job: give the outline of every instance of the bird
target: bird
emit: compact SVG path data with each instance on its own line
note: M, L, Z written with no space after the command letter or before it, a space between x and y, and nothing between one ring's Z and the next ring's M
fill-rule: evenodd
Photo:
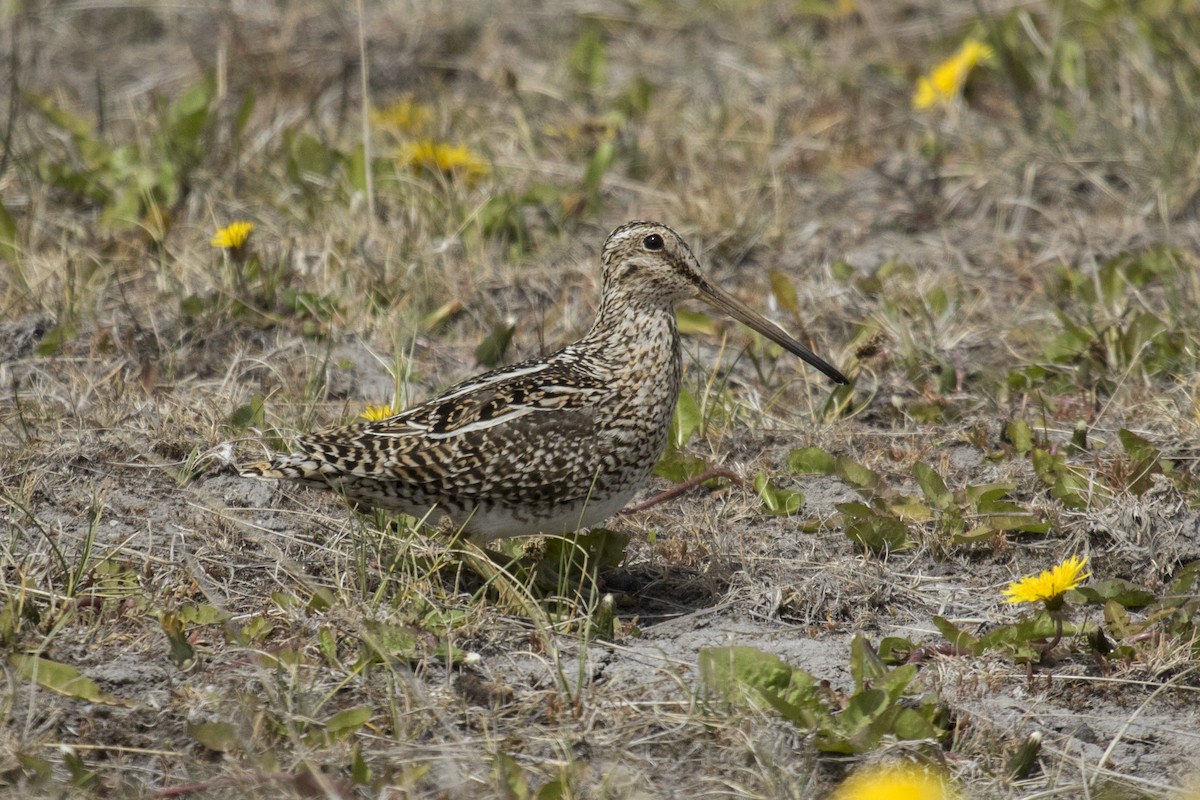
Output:
M440 522L482 541L537 534L562 535L592 527L620 511L642 485L663 452L681 387L682 359L675 304L698 297L780 345L838 384L849 384L848 377L783 330L710 281L682 237L663 223L637 220L619 226L608 237L601 250L602 291L594 322L583 337L557 351L466 379L428 401L379 420L365 421L299 437L292 452L241 468L243 476L304 482L332 489L354 503L406 513L434 528Z

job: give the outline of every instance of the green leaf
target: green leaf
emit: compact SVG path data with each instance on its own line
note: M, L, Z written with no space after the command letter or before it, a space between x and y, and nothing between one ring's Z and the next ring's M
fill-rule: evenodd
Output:
M211 95L211 91L207 81L203 81L193 86L173 103L168 112L166 122L166 134L169 145L176 156L192 159L196 157L200 143L200 138L208 122Z
M587 190L589 195L589 202L598 202L603 177L611 166L615 157L615 148L612 141L606 139L598 144L588 161L584 177L584 186Z
M84 118L60 107L49 97L28 92L22 92L23 99L52 124L68 133L75 139L93 139L93 129L91 124Z
M883 638L880 642L878 652L880 659L889 664L904 664L914 651L919 648L909 639L902 637L889 636Z
M856 634L852 641L850 655L850 669L856 690L862 690L889 672L887 668L867 639L860 634Z
M747 689L752 693L769 692L786 704L796 704L812 693L816 686L816 679L802 670L792 668L777 656L752 647L735 645L726 647L702 648L699 654L700 675L705 687L719 697L729 702L741 702Z
M765 474L759 473L754 480L754 486L760 497L764 508L769 514L777 516L790 516L798 513L804 502L804 496L802 492L780 488L773 485Z
M682 388L672 418L668 439L669 443L677 448L683 447L690 439L693 434L703 424L703 415L699 405L690 391Z
M372 771L362 756L361 749L361 742L356 741L352 748L351 756L350 777L353 784L359 786L365 786L371 783L373 778Z
M325 587L318 587L314 591L306 606L307 613L312 614L322 613L334 607L336 603L336 598L332 591Z
M834 457L822 449L814 447L810 447L792 450L788 455L787 466L791 472L801 474L824 474L829 475L834 474L836 467L836 461Z
M993 531L1010 531L1026 533L1041 534L1048 533L1052 526L1052 522L1048 520L1043 520L1033 514L996 514L985 517L981 521L983 526Z
M930 505L939 510L946 510L953 502L954 498L952 493L947 488L941 476L930 466L922 462L914 462L912 469L912 474Z
M602 38L600 26L595 20L585 20L582 30L568 56L569 67L574 79L582 88L590 90L598 88L607 80L607 48Z
M568 536L546 538L541 561L557 565L560 573L565 572L572 575L594 574L615 568L623 561L630 538L629 534L598 527Z
M676 483L680 483L705 472L708 467L706 462L701 458L687 455L673 447L667 447L653 471L653 474Z
M835 460L835 474L855 488L861 491L872 491L879 485L879 478L876 473L852 460L843 456L838 456Z
M1085 586L1079 587L1075 590L1090 602L1102 603L1111 600L1126 608L1141 608L1149 605L1157 600L1157 595L1150 591L1129 581L1117 578L1109 578L1091 581Z
M932 620L933 624L947 641L953 646L972 653L976 652L978 639L964 632L947 619L935 615Z
M1 202L0 205L0 261L6 261L13 264L17 263L21 250L18 228L15 221Z
M893 516L879 513L862 503L843 503L836 506L843 516L843 523L847 537L852 541L876 553L897 552L911 547L913 541L909 538L906 525L899 519Z
M223 722L213 722L209 723L187 723L187 734L206 748L215 752L229 752L237 746L236 729L231 723Z
M476 347L474 354L477 362L484 367L495 367L503 361L516 329L516 322L507 322L496 325L484 340Z
M43 335L34 352L40 356L50 356L57 355L65 344L73 339L76 334L74 326L67 324L53 326Z
M710 337L714 337L718 331L712 316L701 311L695 311L683 309L676 309L676 315L678 329L681 335L698 335Z
M195 664L195 652L189 641L182 616L178 612L172 611L166 611L161 614L160 624L170 646L169 656L175 665L184 671L189 669Z
M1006 440L1011 443L1018 454L1023 456L1033 449L1033 436L1030 427L1025 420L1013 420L1006 425L1005 434Z
M238 408L229 416L229 425L235 428L241 429L253 427L258 428L265 428L265 421L264 398L259 394L253 394L248 403Z
M10 662L17 673L27 680L33 681L43 688L79 700L107 705L128 706L127 702L110 694L101 691L96 683L79 672L75 667L31 654L13 653L10 657Z
M1143 350L1154 339L1167 330L1167 326L1156 316L1148 312L1143 312L1135 317L1121 336L1120 343L1125 364L1134 364L1139 363Z
M527 778L524 771L512 757L503 752L496 752L493 763L493 771L496 782L503 789L502 796L511 800L526 800L531 796Z
M1159 458L1160 450L1148 440L1127 429L1121 428L1118 433L1118 437L1125 452L1133 459L1139 461Z
M178 611L179 617L185 623L196 625L205 625L222 623L231 617L230 613L209 604L196 604L182 606Z
M938 729L934 724L915 709L909 708L901 708L891 724L891 733L901 740L915 741L920 740L937 740L941 738L944 732Z
M985 484L971 485L966 488L966 495L968 503L978 511L984 514L996 510L995 504L1015 488L1015 484L1010 482L999 482Z
M344 710L335 714L325 722L325 728L329 733L334 734L356 730L366 724L370 719L374 710L371 706L363 705Z
M769 273L769 280L772 292L779 307L795 317L801 317L801 311L796 290L790 277L780 271L772 269Z
M247 82L233 122L233 129L235 137L240 137L244 132L249 121L257 100L257 91L252 83Z
M888 708L890 701L888 693L881 689L868 688L856 692L851 698L839 720L851 735L866 726Z

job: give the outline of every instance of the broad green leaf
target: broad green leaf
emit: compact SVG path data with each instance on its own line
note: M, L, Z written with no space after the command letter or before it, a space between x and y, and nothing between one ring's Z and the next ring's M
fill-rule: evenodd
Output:
M170 647L169 656L175 665L185 671L190 669L195 663L195 652L188 639L188 635L184 625L184 621L179 613L174 611L164 611L160 618L160 625L167 638Z
M1118 433L1118 437L1124 450L1132 459L1140 461L1157 458L1160 452L1158 448L1145 438L1127 429L1121 428Z
M780 308L795 317L801 316L801 311L795 287L790 277L779 271L772 269L769 273L769 280L772 292Z
M361 754L361 742L356 741L352 748L351 756L350 777L353 784L359 786L366 786L372 782L373 775L372 771Z
M834 457L822 449L813 447L792 450L788 457L787 466L791 472L802 474L824 474L829 475L834 473L836 468L836 461Z
M599 23L594 20L585 20L582 30L568 56L568 64L573 77L581 88L590 90L600 88L607 79L607 46L603 40Z
M883 689L867 688L856 692L852 697L840 716L839 720L847 734L852 736L856 732L866 727L873 720L886 711L890 704L889 696ZM865 743L868 747L874 743Z
M506 753L498 751L495 755L493 763L493 771L497 784L505 788L502 796L513 800L526 800L531 796L527 778L524 771L516 761Z
M987 525L981 525L969 530L951 535L951 544L956 545L968 545L979 544L987 541L998 535L1000 531Z
M902 500L888 504L888 510L902 520L916 522L926 522L934 519L934 511L924 503L915 500L911 498L903 498Z
M1125 331L1121 338L1122 353L1126 364L1133 364L1137 363L1145 347L1155 338L1167 330L1166 325L1156 316L1148 312L1143 312L1135 317Z
M28 104L44 116L50 123L67 132L75 139L91 139L93 135L93 127L86 119L58 106L50 97L29 92L22 92L22 96Z
M676 315L678 330L683 335L698 335L710 337L715 337L717 333L717 328L712 316L704 312L682 309L676 309Z
M867 639L858 633L852 641L850 655L850 670L857 691L861 690L888 673L887 668Z
M188 723L187 732L190 737L208 749L217 752L229 752L237 746L236 729L231 723L223 722L212 722L210 723Z
M701 458L684 454L674 447L668 447L653 470L653 474L671 481L679 483L704 473L708 467L706 462Z
M1032 514L996 514L985 517L981 520L983 526L995 531L1012 531L1025 533L1042 534L1049 532L1052 526L1052 522L1048 520L1043 520Z
M53 356L59 354L63 346L74 338L76 334L75 327L69 324L52 326L43 336L35 349L35 353L40 356Z
M906 526L901 520L893 516L881 514L860 503L843 503L836 506L843 516L843 523L846 534L852 541L876 553L901 551L912 546Z
M754 480L754 486L760 497L764 508L769 514L777 516L790 516L798 513L804 502L804 496L802 492L780 488L772 484L765 474L759 473Z
M878 655L887 664L900 664L905 663L912 653L919 648L909 639L901 637L890 636L882 638L878 650Z
M341 711L335 714L325 722L325 728L328 732L336 734L341 732L357 730L369 721L374 710L371 706L363 705Z
M931 722L915 709L902 707L891 725L891 731L898 739L911 741L928 739L933 740L940 739L943 733Z
M1114 600L1106 600L1103 610L1105 625L1118 640L1125 639L1134 633L1129 613L1123 605Z
M431 333L435 331L451 319L461 313L464 307L462 301L456 299L448 301L426 315L422 320L419 327L424 332Z
M228 421L231 426L238 429L251 428L265 428L265 420L264 397L259 394L253 394L248 402L237 409L231 414Z
M18 228L13 218L1 202L0 205L0 261L6 261L13 264L17 262L21 251Z
M930 505L939 510L944 510L950 507L954 500L953 495L947 488L941 476L930 466L922 462L914 462L912 469L912 474Z
M700 650L699 661L701 678L707 688L721 698L731 702L739 702L747 689L757 692L770 692L783 703L795 705L810 697L816 686L816 680L805 671L792 668L778 657L751 646L736 646L705 648Z
M945 618L935 615L932 620L934 625L942 635L952 646L974 653L977 647L978 639L964 632L951 622Z
M1007 482L999 482L985 484L971 485L966 488L966 494L968 503L977 510L984 512L993 504L1009 494L1015 487L1015 483Z
M181 620L187 624L204 625L221 623L230 618L229 612L217 608L209 604L197 604L182 606L178 612Z
M835 474L858 490L874 490L879 484L879 476L869 469L844 456L838 456L835 460Z
M1117 578L1110 578L1090 581L1086 586L1079 587L1075 590L1090 602L1097 602L1114 601L1127 608L1140 608L1149 605L1157 600L1155 593L1129 581Z
M703 423L703 416L699 405L696 401L694 396L688 389L682 389L673 413L668 441L676 448L683 447L690 439L693 434Z
M494 367L502 363L515 332L516 326L515 322L506 322L494 326L492 330L476 348L474 354L477 362L481 365L489 368Z
M587 531L564 537L551 537L546 539L542 560L565 565L570 564L577 570L598 571L602 572L617 567L624 559L626 549L630 540L629 534L600 527L595 527Z
M337 604L337 597L330 590L323 587L318 587L312 594L305 609L309 614L317 614L326 612Z
M127 702L110 694L103 692L95 682L80 673L75 667L31 654L13 653L10 657L10 662L18 674L46 689L79 700L107 705L128 706Z

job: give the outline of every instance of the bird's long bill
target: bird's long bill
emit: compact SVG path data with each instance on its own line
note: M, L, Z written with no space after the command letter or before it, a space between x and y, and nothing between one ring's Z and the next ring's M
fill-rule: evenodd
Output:
M760 315L720 288L703 281L698 287L701 297L730 316L770 339L817 369L838 384L848 384L849 380L836 368L818 356L775 324Z

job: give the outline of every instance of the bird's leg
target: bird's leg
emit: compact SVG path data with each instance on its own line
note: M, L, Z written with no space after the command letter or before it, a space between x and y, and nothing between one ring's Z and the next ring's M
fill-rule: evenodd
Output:
M679 496L697 486L715 478L724 478L740 486L744 484L743 478L730 470L718 467L709 469L698 475L688 479L665 491L643 502L626 508L621 511L621 515L627 515L640 512Z

